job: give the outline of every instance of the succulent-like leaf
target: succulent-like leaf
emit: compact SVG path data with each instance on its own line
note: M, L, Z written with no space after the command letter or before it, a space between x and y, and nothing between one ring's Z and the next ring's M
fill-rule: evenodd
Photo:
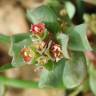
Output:
M24 61L21 55L20 56L21 49L25 48L23 47L29 47L27 46L31 45L32 41L31 42L31 38L27 39L26 39L18 43L14 43L12 47L11 54L13 57L12 62L11 62L14 67L22 66L23 65L27 63L25 62Z
M91 89L94 94L94 96L96 95L96 70L93 65L89 62L88 61L89 65L88 64L89 72L89 82Z
M71 2L67 1L66 3L65 1L65 7L67 11L68 15L71 19L74 17L75 13L76 12L75 7Z
M42 6L34 10L28 9L27 12L27 16L30 22L35 24L40 23L41 23L41 22L46 24L46 26L48 29L49 30L54 33L59 32L60 31L60 27L57 20L58 18L55 13L50 7L46 6Z
M44 65L45 68L50 71L52 70L57 66L53 61L49 60L47 64Z
M11 38L9 37L11 36L1 35L0 33L0 43L6 44L10 43Z
M59 0L47 0L47 5L49 6L53 9L57 16L60 15L58 14L61 8L62 8L61 4Z
M8 52L10 50L11 42L12 42L11 37L12 36L1 35L0 33L0 44L6 48Z
M80 85L86 77L87 74L86 69L86 60L83 53L79 52L73 52L71 55L71 59L65 62L65 65L63 73L63 80L65 87L69 89L74 88Z
M10 64L6 64L1 67L0 68L0 72L6 71L6 70L14 67Z
M65 88L64 87L62 79L63 71L65 63L65 61L63 58L62 60L55 64L57 64L57 65L54 69L50 71L46 70L43 72L42 71L41 77L39 83L39 87L43 88L46 87L53 87L57 88L55 87L59 88L57 87L63 88L61 87Z
M25 39L31 38L30 37L30 33L24 33L22 34L17 34L12 36L12 40L15 44L16 43L23 41Z
M57 34L57 38L61 44L61 45L63 52L65 58L69 58L68 49L68 44L69 38L66 34L62 33L58 33L60 34Z
M92 49L88 41L86 33L86 25L85 24L81 24L81 25L74 27L68 28L67 33L68 34L70 39L69 40L69 47L71 50L78 51L92 51Z

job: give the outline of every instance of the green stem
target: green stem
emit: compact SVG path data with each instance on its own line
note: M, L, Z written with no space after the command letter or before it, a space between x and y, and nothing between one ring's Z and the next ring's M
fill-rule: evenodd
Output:
M69 95L70 96L77 96L82 90L82 86L81 86L77 88L74 92Z
M36 82L31 81L21 80L11 79L6 77L0 76L0 83L5 85L8 86L14 87L17 88L25 88L23 89L31 88L29 89L33 88L38 88L38 83Z
M5 44L10 43L10 36L1 35L0 33L0 43L1 43Z
M15 68L11 65L13 64L6 64L0 67L0 72L6 71L7 70L11 68Z

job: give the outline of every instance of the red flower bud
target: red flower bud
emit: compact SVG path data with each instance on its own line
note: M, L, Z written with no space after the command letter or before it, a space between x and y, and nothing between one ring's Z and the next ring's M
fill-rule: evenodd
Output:
M40 24L35 24L31 25L31 30L30 31L34 34L38 35L42 35L44 33L45 29L45 24L43 23L38 23Z
M24 61L26 62L30 62L32 58L28 56L24 56L26 57L23 57Z
M21 55L23 58L25 62L30 62L31 61L33 56L32 51L30 48L23 48L21 51Z

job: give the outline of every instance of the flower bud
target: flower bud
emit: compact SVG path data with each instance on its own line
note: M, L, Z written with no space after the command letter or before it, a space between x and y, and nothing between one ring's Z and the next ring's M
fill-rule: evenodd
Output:
M31 25L31 30L30 30L33 34L41 36L41 34L42 36L45 30L45 24L43 23L38 23L40 24L35 24Z
M39 41L41 42L35 42L34 41L33 46L39 54L43 54L44 50L45 52L46 47L46 43L43 41Z
M48 60L49 58L45 56L42 56L37 59L38 64L43 65L48 63Z
M56 44L52 44L51 48L50 52L51 50L51 54L52 56L56 61L57 62L63 58L63 54L61 49L60 46L61 45Z
M23 58L25 62L30 62L34 56L33 51L29 48L23 48L21 51L21 55Z

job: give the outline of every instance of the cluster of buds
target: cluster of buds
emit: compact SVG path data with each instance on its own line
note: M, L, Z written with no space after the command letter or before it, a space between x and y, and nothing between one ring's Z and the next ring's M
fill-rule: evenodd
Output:
M20 53L23 58L25 62L31 62L34 57L34 52L29 48L24 48L20 51L22 52Z
M34 58L35 54L38 54L37 58L36 56L37 60L35 61L41 65L43 65L47 63L49 59L53 60L57 62L63 58L63 54L61 48L61 46L60 45L55 43L51 40L47 42L46 42L42 40L38 41L39 40L35 41L33 39L31 49L30 46L27 48L23 48L21 51L21 55L24 59L25 62L32 62L32 61ZM42 36L44 34L46 27L45 29L45 24L41 23L37 24L31 25L31 30L29 31L33 32L31 33L35 35ZM33 53L32 48L36 50L34 51Z
M45 24L43 23L38 23L40 24L35 24L31 25L31 27L30 32L31 30L32 34L42 36L44 34L45 30Z

